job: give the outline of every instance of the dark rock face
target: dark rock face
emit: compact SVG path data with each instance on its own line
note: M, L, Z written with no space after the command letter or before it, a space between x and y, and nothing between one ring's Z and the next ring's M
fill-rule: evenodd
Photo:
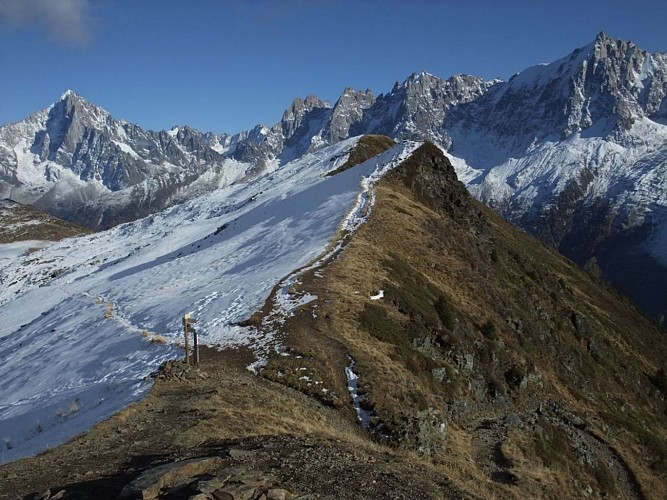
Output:
M358 92L351 88L346 88L332 109L331 116L324 128L323 138L331 145L355 134L351 132L355 127L359 127L364 115L365 111L374 104L375 98L370 90L362 91Z
M465 187L458 179L452 165L439 148L431 143L425 143L414 152L409 159L405 161L401 168L393 171L389 174L389 178L399 179L418 196L423 203L440 212L455 213L468 208L470 196Z
M383 134L395 138L426 139L441 145L448 150L452 143L444 124L448 113L457 106L471 102L483 95L487 90L493 86L494 82L485 83L482 79L467 75L459 75L443 80L427 73L414 74L401 84L397 83L389 94L379 96L376 102L367 112L357 132Z

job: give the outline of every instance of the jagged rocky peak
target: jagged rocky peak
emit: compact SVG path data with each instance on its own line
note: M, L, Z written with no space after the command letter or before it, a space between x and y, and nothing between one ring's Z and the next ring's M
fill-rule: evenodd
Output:
M108 112L99 107L93 105L71 90L67 90L61 97L48 108L45 123L41 124L42 130L35 135L34 142L31 149L35 153L39 154L41 160L49 159L59 161L67 165L71 162L68 155L63 155L62 151L74 152L78 144L82 142L88 130L102 130L111 128L116 123Z
M616 40L601 32L593 42L552 63L533 66L513 76L508 83L494 86L494 90L467 110L476 116L474 122L481 123L484 129L504 137L519 149L518 155L535 140L555 135L563 139L590 128L597 137L615 137L620 142L638 119L644 117L656 119L667 113L664 102L667 91L667 62L662 54L649 54L630 42Z
M425 72L413 74L401 83L397 83L389 94L379 96L376 102L364 119L365 131L400 138L428 139L446 148L450 148L452 141L442 124L453 107L472 101L486 93L489 87L483 79L466 75L459 75L444 80Z
M428 120L434 125L441 123L446 111L456 105L471 102L485 93L492 85L481 78L464 74L452 76L447 81L425 72L413 74L401 84L397 84L390 95L397 99L403 100L404 109L408 116L421 121ZM422 126L418 129L425 131ZM436 139L435 137L427 136Z
M398 95L396 94L412 94L422 92L445 81L426 72L412 73L407 79L402 82L396 82L390 94Z
M55 115L59 113L71 118L82 121L88 126L99 129L115 121L107 111L100 107L94 105L72 90L66 90L61 96L51 107L51 116Z
M182 126L176 126L171 129L167 134L175 139L180 143L186 145L190 145L193 147L202 143L202 135L197 129L184 125Z
M423 72L414 73L409 76L404 82L404 86L409 87L415 86L422 87L427 87L431 86L434 82L442 82L443 80L425 71L421 71Z
M358 105L362 108L366 108L372 105L375 101L375 97L370 89L363 91L358 91L351 87L346 87L333 107L335 109Z
M627 55L643 51L632 42L631 41L617 40L603 32L600 32L596 37L593 43L594 55L597 60L603 60L609 58L616 59L623 58Z
M661 53L648 53L630 41L616 40L601 32L596 39L594 46L594 60L596 67L602 66L606 77L604 83L610 92L615 92L632 101L635 105L631 111L640 116L644 115L652 119L658 119L667 117L667 104L665 100L667 96L667 54Z
M405 89L407 95L411 96L430 97L427 92L432 92L434 97L440 97L444 98L444 103L448 106L454 105L460 102L468 102L484 93L495 82L485 82L482 78L464 74L455 75L445 80L426 72L419 73L414 73L401 84L397 84L394 88L394 91Z
M300 98L295 98L291 104L284 113L281 121L284 137L288 138L292 136L302 123L305 116L317 109L327 109L331 107L328 101L320 99L314 95L310 95L304 100Z
M574 114L569 116L566 134L580 130L610 116L615 116L613 131L623 134L629 130L638 119L645 117L652 119L660 119L665 113L665 98L667 94L667 61L663 54L650 54L629 41L617 40L601 32L592 44L585 48L587 57L581 62L574 77L571 101ZM586 108L581 119L578 115L582 107Z
M351 129L363 120L364 111L372 106L375 102L375 98L371 90L362 91L358 91L348 86L342 93L333 108L329 123L325 129L324 134L329 143L334 143L349 137Z

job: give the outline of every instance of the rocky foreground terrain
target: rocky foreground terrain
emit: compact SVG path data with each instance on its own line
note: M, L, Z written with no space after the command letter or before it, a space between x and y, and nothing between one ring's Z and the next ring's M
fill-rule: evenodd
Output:
M192 369L174 361L161 367L149 396L64 445L0 467L1 498L244 498L665 498L667 494L667 344L664 334L617 292L530 237L513 228L469 195L440 149L427 143L376 185L375 202L367 222L318 268L304 270L291 286L291 294L317 297L296 309L286 321L273 315L277 288L262 309L244 323L245 327L274 332L282 345L255 374L245 369L253 356L243 350L202 350L202 364Z

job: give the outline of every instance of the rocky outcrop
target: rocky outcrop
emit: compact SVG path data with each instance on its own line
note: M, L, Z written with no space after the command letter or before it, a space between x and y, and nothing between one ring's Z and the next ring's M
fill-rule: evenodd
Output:
M383 134L398 139L426 139L438 144L447 149L453 144L448 131L442 126L451 110L462 104L473 102L488 91L496 82L485 82L480 78L467 75L457 75L445 80L423 72L411 75L404 83L396 83L391 92L378 97L374 105L365 114L362 126L365 133Z
M363 91L357 91L348 87L343 92L334 106L328 121L324 126L322 135L325 141L331 144L338 142L348 137L356 135L355 131L360 127L365 111L374 104L375 98L370 90Z
M146 500L159 498L161 491L169 489L180 489L197 481L197 477L213 472L220 467L221 461L218 457L210 457L201 459L194 459L170 463L144 471L140 476L122 490L119 499L142 499Z
M163 498L178 499L215 500L281 500L311 498L296 495L283 488L273 486L277 478L238 467L223 468L221 459L216 456L170 463L145 471L135 480L124 488L119 498L127 500L136 499L151 500Z
M192 382L201 379L209 378L207 374L199 369L196 365L189 364L184 361L178 360L169 360L162 363L156 372L152 373L151 377L159 381L171 381Z

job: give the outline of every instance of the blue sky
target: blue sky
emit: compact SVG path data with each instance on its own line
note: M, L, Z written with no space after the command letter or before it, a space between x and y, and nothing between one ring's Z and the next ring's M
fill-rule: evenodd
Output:
M274 125L294 98L314 94L333 103L346 85L383 94L414 72L427 71L442 78L461 73L505 79L531 65L554 60L592 41L600 30L620 39L632 40L645 50L667 52L667 10L664 0L493 0L445 1L337 0L285 1L163 0L0 0L0 123L14 122L52 103L68 87L118 117L151 129L165 129L177 124L187 124L204 131L235 133L261 123Z

